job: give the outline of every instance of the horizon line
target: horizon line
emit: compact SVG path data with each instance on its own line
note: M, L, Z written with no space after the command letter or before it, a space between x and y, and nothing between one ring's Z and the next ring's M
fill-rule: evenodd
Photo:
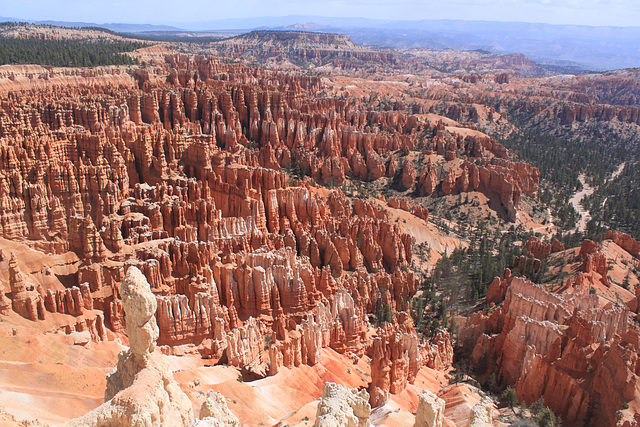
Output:
M264 19L309 18L368 21L372 23L409 23L432 22L458 22L481 23L519 24L528 25L540 25L556 27L608 28L631 29L640 29L640 25L597 25L566 23L566 24L509 20L466 19L452 18L416 19L383 19L352 16L294 15L262 15L264 16L229 18L224 18L202 21L186 21L172 22L164 21L142 22L138 21L134 22L102 22L50 19L38 19L7 17L0 16L0 22L30 23L34 25L52 23L47 25L65 26L55 24L81 24L104 25L135 25L166 26L185 31L201 31L177 27L177 25L201 25L217 23L228 21L251 21ZM253 29L257 27L248 27L244 28L222 28L217 31L226 30ZM300 22L296 24L305 24L330 25L317 22ZM357 25L351 28L360 28Z

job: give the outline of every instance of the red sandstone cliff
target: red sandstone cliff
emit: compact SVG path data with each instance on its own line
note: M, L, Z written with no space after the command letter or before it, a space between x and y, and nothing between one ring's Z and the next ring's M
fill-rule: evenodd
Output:
M424 194L448 194L475 190L497 193L513 219L522 194L536 194L539 176L536 168L506 160L506 150L492 138L461 137L434 128L401 110L377 111L368 100L321 97L321 77L271 71L199 57L173 54L154 69L165 77L136 72L137 87L54 86L34 92L17 91L3 97L0 112L0 236L58 255L73 251L78 259L76 282L52 288L29 288L13 266L11 301L16 311L35 322L51 312L71 317L66 332L89 330L96 340L104 339L106 326L119 335L127 331L119 288L129 268L136 267L144 274L157 301L158 343L167 353L183 345L214 361L236 366L251 378L277 373L279 368L318 363L321 348L328 347L353 358L376 352L384 355L373 368L372 402L380 405L386 392L399 393L424 365L446 370L452 363L451 339L443 332L429 343L419 341L402 306L418 290L418 279L411 270L413 240L376 205L362 198L348 198L339 190L319 189L313 183L334 187L349 179L398 181L401 188ZM373 341L368 340L369 316L382 301L395 313L395 324L382 327ZM426 220L427 210L402 200L397 206ZM412 159L440 152L437 163L422 164ZM382 361L389 361L392 376L387 378Z
M592 417L603 425L613 426L617 423L616 412L623 403L636 399L639 382L638 350L640 345L637 327L628 324L628 309L609 306L602 308L596 295L590 294L587 285L582 285L578 277L571 293L555 294L540 285L505 274L501 280L496 279L489 290L491 301L497 301L504 293L504 304L489 315L480 312L472 315L467 326L461 333L461 342L470 355L474 365L481 374L495 373L501 383L513 385L520 399L530 403L542 396L546 405L568 422L581 423L588 411L597 408Z
M288 328L294 337L300 330L304 357L297 356L303 363L316 364L318 349L330 345L339 350L361 353L366 319L364 312L373 305L370 277L359 284L361 296L353 278L342 278L344 271L382 270L373 279L404 299L416 290L413 277L398 270L410 261L412 241L383 219L366 203L357 205L363 216L353 217L351 203L339 195L327 201L303 187L291 188L277 161L238 146L242 119L256 124L256 129L268 129L259 122L270 113L268 104L258 111L257 90L245 85L249 101L246 108L241 88L231 94L223 87L217 97L201 92L199 101L192 90L179 99L167 91L137 94L123 93L127 103L118 106L106 95L85 92L79 103L72 88L55 93L58 104L36 104L27 121L14 121L2 110L2 165L3 235L57 254L73 249L86 263L80 268L79 281L89 285L39 293L28 287L16 266L10 266L11 299L14 310L33 321L45 316L46 311L81 316L95 306L105 312L107 322L115 332L125 330L117 287L129 265L136 265L144 272L159 300L160 345L197 344L202 354L265 375L268 359L263 351L263 337L271 327L276 348L287 342ZM202 130L186 121L198 119L200 104L208 137L191 136ZM187 177L169 177L176 167L185 168ZM103 336L102 317L98 317L97 336ZM285 361L296 359L281 348ZM271 141L257 130L254 138ZM277 355L273 355L272 370L277 370ZM389 274L394 272L398 281L391 282ZM315 308L317 320L307 314ZM218 142L231 151L220 150ZM28 178L35 170L43 172ZM232 154L241 149L241 157Z

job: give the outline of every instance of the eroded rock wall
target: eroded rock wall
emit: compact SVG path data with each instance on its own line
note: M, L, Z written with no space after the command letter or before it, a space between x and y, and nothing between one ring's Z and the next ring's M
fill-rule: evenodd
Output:
M158 344L166 354L181 346L190 346L207 358L236 366L258 376L277 373L278 367L317 363L325 346L355 358L376 350L393 360L393 378L377 377L374 388L393 393L400 392L422 364L445 368L452 362L449 337L440 334L432 343L421 343L402 317L403 304L418 291L418 279L411 270L413 238L389 220L386 210L363 198L348 198L336 187L348 179L370 180L387 179L423 194L475 191L497 192L513 218L521 195L537 193L538 169L507 160L507 150L494 139L455 135L441 126L433 127L402 109L386 111L375 108L374 100L324 97L321 77L232 64L201 56L169 55L161 62L144 69L128 69L136 85L53 85L29 92L17 87L0 99L0 236L55 255L73 251L79 260L77 274L65 289L30 289L26 299L16 272L15 304L23 315L35 321L50 312L72 316L67 332L89 330L102 340L105 326L118 335L128 333L121 285L129 271L139 270L148 282L157 306ZM380 331L374 345L368 342L369 315L383 302L396 314L395 324ZM420 163L421 156L441 156L436 163ZM413 213L426 219L429 212L416 205Z
M472 363L481 374L496 373L499 381L514 386L519 398L530 404L542 396L546 405L568 422L582 422L589 411L597 407L594 417L604 425L616 425L616 413L624 402L628 402L636 398L636 390L639 384L638 343L638 330L628 324L628 309L624 307L601 307L598 296L589 292L588 286L578 279L572 292L561 294L552 293L545 287L520 278L512 278L509 273L508 281L497 279L491 287L495 289L504 289L504 306L496 308L489 316L481 312L472 315L467 326L461 333L461 344L471 357ZM500 292L491 293L497 298Z

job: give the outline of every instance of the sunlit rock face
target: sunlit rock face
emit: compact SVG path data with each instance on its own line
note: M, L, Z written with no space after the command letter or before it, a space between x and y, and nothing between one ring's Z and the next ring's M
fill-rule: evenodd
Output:
M444 331L428 342L417 337L405 306L419 288L419 278L412 268L414 239L395 221L378 199L345 196L342 185L349 181L386 181L407 193L445 195L476 191L494 193L513 218L522 195L538 192L538 169L509 160L504 146L487 136L457 136L400 109L385 111L358 97L326 97L321 77L300 73L278 72L204 57L172 54L146 68L102 70L70 75L32 91L3 92L0 122L0 236L66 260L49 283L33 284L12 259L8 264L11 292L0 295L0 314L11 308L34 323L62 315L72 319L60 329L67 333L88 331L94 342L119 337L131 347L120 373L155 367L154 346L166 354L194 354L214 363L237 367L248 380L277 374L280 369L319 364L324 349L332 349L353 361L375 354L369 396L374 407L404 390L423 366L446 370L452 364L452 341ZM351 61L394 62L387 54L353 46L341 39ZM129 306L132 277L143 278L153 298L145 293L143 306ZM384 303L394 315L391 323L368 335L376 306ZM430 212L404 197L394 204L426 221ZM442 156L440 165L415 160L417 152ZM133 384L109 387L111 399ZM135 318L143 323L132 324L130 310L147 310Z
M494 281L490 294L499 295L504 288L504 304L488 316L481 313L474 314L461 334L461 343L469 353L475 368L486 373L495 373L501 382L513 385L520 399L530 403L543 396L546 405L566 420L573 422L582 420L593 405L592 400L598 395L599 406L595 415L605 425L616 425L615 413L623 402L633 400L638 382L637 372L639 343L637 330L628 326L628 308L601 306L597 295L590 293L581 272L577 274L572 292L557 294L527 280L503 275L503 279ZM580 252L598 253L592 242L586 241ZM496 360L497 364L486 362Z
M126 425L153 426L159 425L190 426L193 421L193 410L190 401L176 382L166 360L155 348L158 335L158 328L154 316L157 306L156 300L144 275L136 268L132 267L128 271L120 289L130 347L119 354L117 367L107 378L107 385L105 393L105 403L82 417L66 424L70 426L93 426Z

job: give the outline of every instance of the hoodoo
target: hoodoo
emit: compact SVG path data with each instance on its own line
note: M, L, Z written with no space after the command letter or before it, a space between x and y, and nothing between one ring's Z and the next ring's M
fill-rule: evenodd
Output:
M351 29L348 35L317 32L317 24L225 34L127 35L95 28L68 28L20 23L0 23L0 97L0 422L88 425L200 426L213 425L419 426L558 425L634 426L639 418L640 211L637 194L640 80L635 68L602 73L578 72L575 65L538 63L523 54L498 55L475 47L464 51L421 48L423 30ZM372 43L394 43L405 38L402 49L372 47Z
M156 425L179 426L190 426L193 421L193 412L190 401L173 378L169 365L165 359L156 349L158 329L154 315L157 307L156 300L144 275L136 267L130 267L120 288L125 315L126 329L130 347L119 354L117 367L107 378L107 387L105 393L105 403L82 417L68 423L69 426L102 426L121 425L152 426Z

